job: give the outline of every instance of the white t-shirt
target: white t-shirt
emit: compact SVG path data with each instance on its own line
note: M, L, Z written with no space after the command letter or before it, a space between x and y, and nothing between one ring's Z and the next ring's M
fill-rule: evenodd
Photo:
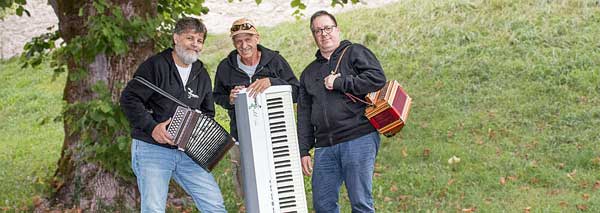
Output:
M176 66L178 70L178 74L179 73L182 80L184 86L186 85L191 71L192 66L191 64L187 66L189 67L181 67L177 65Z

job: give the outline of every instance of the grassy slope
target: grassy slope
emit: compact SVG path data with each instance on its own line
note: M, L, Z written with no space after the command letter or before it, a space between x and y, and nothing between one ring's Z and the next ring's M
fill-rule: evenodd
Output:
M377 209L381 212L437 210L448 211L473 208L487 212L507 211L520 212L527 208L536 211L574 211L579 208L594 212L600 211L600 145L600 127L600 60L600 7L593 1L514 1L507 0L467 1L452 0L444 2L407 0L381 9L356 11L338 16L343 37L366 45L379 57L389 79L398 79L415 100L407 125L401 134L384 140L377 163L374 190ZM19 75L13 62L2 64L2 79L10 84L2 86L2 115L13 121L14 125L2 127L10 146L0 148L0 152L9 154L8 161L3 153L0 174L7 178L0 188L21 187L0 194L6 205L12 205L30 196L33 189L26 175L18 175L17 168L31 168L24 172L43 176L57 159L62 135L61 130L17 137L38 117L51 111L56 116L60 108L60 84L47 89L54 98L44 99L46 108L35 116L21 114L27 107L14 107L32 104L25 98L36 92L29 90L12 95L12 90L32 84L27 82L49 82L47 74L29 75L37 81ZM268 29L260 28L263 45L280 51L298 75L314 57L315 47L305 20ZM227 35L209 37L202 58L213 73L218 62L233 48ZM222 162L215 174L223 189L229 211L234 211L239 204L232 198L231 171ZM12 154L17 151L37 153L31 144L39 143L39 138L49 139L42 150L53 150L50 155L27 166L18 167L19 160L27 162L33 156ZM462 159L457 166L449 166L446 160L455 155ZM346 195L341 200L344 212L350 212ZM218 110L218 118L225 124L226 114ZM52 123L52 128L60 128L59 124Z

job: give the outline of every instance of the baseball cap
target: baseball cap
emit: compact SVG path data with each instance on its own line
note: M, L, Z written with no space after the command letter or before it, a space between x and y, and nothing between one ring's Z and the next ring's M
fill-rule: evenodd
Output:
M234 36L239 34L246 33L250 34L257 35L259 34L252 20L246 18L242 18L233 22L232 26L230 29L230 37L234 37Z

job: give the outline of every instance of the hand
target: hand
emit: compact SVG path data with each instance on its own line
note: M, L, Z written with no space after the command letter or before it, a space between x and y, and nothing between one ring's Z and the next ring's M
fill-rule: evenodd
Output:
M261 78L263 79L259 79L252 83L248 88L249 92L249 96L253 98L257 95L263 92L269 87L271 86L271 83L269 78Z
M301 158L302 170L304 175L307 176L311 176L313 169L311 156L305 156Z
M154 129L153 128L152 135L153 139L159 143L164 144L166 144L175 145L172 137L167 131L167 125L170 123L171 119L168 119L168 120L158 124Z
M333 90L333 84L336 78L338 78L340 75L340 73L336 73L338 74L331 74L326 77L325 76L324 82L326 89L331 90Z
M230 91L229 100L230 104L233 105L234 105L235 98L237 98L237 94L244 88L246 87L242 85L238 85L240 86L236 86Z

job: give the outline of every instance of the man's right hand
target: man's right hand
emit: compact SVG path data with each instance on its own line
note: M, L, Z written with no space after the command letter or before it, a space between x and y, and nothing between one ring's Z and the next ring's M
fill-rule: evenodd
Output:
M313 169L312 163L312 159L310 155L309 155L301 158L302 170L304 175L307 176L311 176Z
M153 128L152 135L153 139L159 143L164 144L166 144L175 145L172 137L167 131L167 125L170 123L171 119L168 119L168 120L158 124L154 129Z
M234 105L235 98L236 98L238 93L243 89L246 87L244 86L236 86L230 91L229 100L231 105Z

